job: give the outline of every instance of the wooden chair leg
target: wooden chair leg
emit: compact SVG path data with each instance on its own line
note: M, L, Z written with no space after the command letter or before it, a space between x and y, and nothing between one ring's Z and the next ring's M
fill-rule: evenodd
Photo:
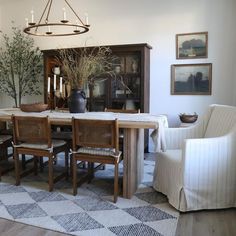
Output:
M39 160L40 172L43 172L44 166L44 164L43 157L40 157Z
M8 149L7 145L3 144L2 146L1 144L0 152L0 156L1 160L7 160L8 158Z
M69 165L69 174L72 179L73 179L73 167L72 154L70 154L69 159L70 160Z
M25 154L22 154L22 169L25 170L26 168L26 161Z
M54 183L53 174L53 156L49 156L48 171L49 171L48 176L49 187L49 191L50 193L53 189L53 181Z
M69 167L69 163L68 158L69 160L69 155L68 151L65 151L65 161L66 175L66 180L68 180L69 176L69 170L68 172Z
M114 170L115 174L114 172L114 203L118 202L117 201L118 193L119 187L118 189L119 175L118 170L119 164L117 163L115 163Z
M16 185L16 186L20 185L20 175L19 160L19 155L16 151L15 149L14 151L14 156L15 170Z
M85 169L86 169L86 162L84 161L82 165L82 168Z
M91 181L94 177L94 163L90 162L88 162L88 176L89 174L88 179L88 183L91 183Z
M72 165L73 169L72 174L73 178L72 176L73 188L73 195L77 195L77 162L75 156L74 158L74 154L72 154Z
M57 163L57 157L56 154L53 160L53 164L56 165Z
M38 157L36 156L32 157L34 158L34 175L38 175Z

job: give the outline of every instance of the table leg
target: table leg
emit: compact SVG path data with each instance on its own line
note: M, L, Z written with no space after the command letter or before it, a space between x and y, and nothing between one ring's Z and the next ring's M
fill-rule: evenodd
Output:
M123 197L126 198L132 198L133 195L136 191L143 178L143 174L144 146L144 130L142 129L128 128L124 130L124 139L123 160Z

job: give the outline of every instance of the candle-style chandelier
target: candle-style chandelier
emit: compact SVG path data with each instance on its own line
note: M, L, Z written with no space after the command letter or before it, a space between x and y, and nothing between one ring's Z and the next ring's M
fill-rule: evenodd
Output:
M26 18L26 27L24 28L24 32L30 35L39 36L66 36L82 34L88 32L90 26L88 22L88 16L89 15L85 14L85 24L68 2L67 0L64 0L65 3L69 8L72 12L75 17L75 19L74 23L71 23L67 18L66 9L64 6L62 9L62 19L57 22L50 22L49 18L53 2L53 0L48 0L48 1L40 18L37 24L35 21L34 16L34 12L32 9L31 14L31 20L30 22L28 18Z

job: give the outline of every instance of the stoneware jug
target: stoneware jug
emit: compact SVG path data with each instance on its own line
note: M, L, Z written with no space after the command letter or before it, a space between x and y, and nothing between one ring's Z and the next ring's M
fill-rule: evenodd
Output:
M72 88L71 93L68 99L68 106L70 113L84 113L86 109L86 104L87 100L86 99L86 95L84 91L79 89L73 89Z

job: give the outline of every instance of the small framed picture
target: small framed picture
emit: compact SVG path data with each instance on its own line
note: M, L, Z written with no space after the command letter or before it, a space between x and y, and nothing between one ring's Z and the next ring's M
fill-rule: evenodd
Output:
M201 64L179 64L171 65L171 94L174 95L211 95L212 79L212 64L210 63L203 63Z
M176 58L179 59L190 59L207 58L208 54L208 32L196 32L198 33L178 34L176 36Z

